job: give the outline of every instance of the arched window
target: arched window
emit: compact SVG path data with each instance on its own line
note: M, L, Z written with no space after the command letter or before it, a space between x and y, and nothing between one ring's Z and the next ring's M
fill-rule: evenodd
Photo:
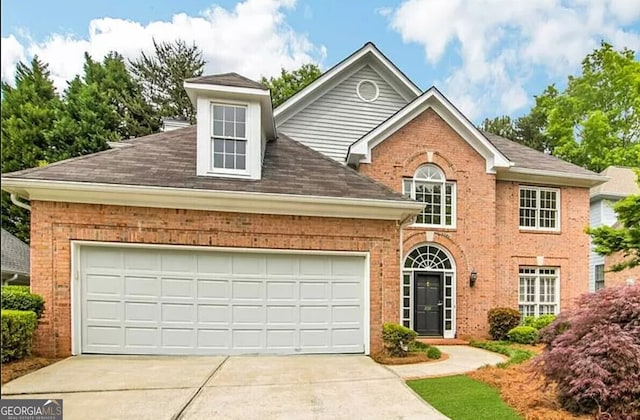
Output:
M431 164L427 164L419 167L412 178L403 179L403 193L407 196L417 201L424 203L425 207L421 213L417 217L416 224L422 225L454 227L456 210L455 205L455 182L447 181L443 171L435 165Z
M426 245L416 248L407 255L405 262L405 269L436 270L434 271L447 270L452 270L452 264L448 255L440 248L436 246Z

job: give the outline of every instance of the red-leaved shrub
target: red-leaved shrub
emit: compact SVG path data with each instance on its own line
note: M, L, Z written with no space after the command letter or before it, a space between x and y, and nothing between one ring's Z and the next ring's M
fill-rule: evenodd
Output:
M598 419L640 419L640 284L602 289L598 292L583 295L578 299L574 309L561 313L555 321L541 331L540 339L548 345L536 361L534 366L545 376L547 383L556 383L559 401L566 409L578 413L593 413Z

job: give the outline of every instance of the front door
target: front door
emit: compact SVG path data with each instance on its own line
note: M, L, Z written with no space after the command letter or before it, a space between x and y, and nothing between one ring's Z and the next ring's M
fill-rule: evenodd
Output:
M443 278L442 274L434 273L424 273L416 272L414 280L414 329L420 336L443 336Z

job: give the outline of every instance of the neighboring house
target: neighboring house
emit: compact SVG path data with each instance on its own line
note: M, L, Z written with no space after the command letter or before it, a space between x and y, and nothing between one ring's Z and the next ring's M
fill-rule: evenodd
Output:
M156 354L327 353L368 353L382 350L381 328L384 322L404 323L423 336L454 338L486 336L488 309L498 306L516 307L528 315L556 313L587 289L587 279L589 188L605 181L604 177L478 129L435 88L422 92L370 42L273 111L269 91L260 84L233 73L189 79L184 86L197 110L197 125L127 141L122 147L41 167L3 175L2 188L30 201L33 257L32 288L45 297L47 309L38 331L38 350L60 356L83 353Z
M29 267L30 261L29 246L13 235L4 229L1 229L1 261L0 259L1 271L2 285L29 285Z
M600 173L610 179L603 184L593 187L590 194L590 227L595 228L604 225L614 227L619 224L613 207L616 202L630 195L640 194L640 188L637 183L637 176L633 169L625 167L611 166ZM589 290L594 291L607 286L635 283L640 280L640 267L624 270L620 272L610 272L611 265L622 260L623 256L619 254L605 257L592 251L590 255Z

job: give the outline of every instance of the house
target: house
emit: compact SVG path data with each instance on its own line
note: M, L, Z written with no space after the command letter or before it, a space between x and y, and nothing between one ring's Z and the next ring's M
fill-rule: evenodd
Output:
M2 188L31 205L32 288L44 296L47 307L38 331L37 349L48 354L111 353L115 354L372 353L382 349L381 328L384 322L404 323L423 336L461 338L487 335L487 310L497 306L512 306L529 315L556 313L587 289L589 240L583 231L589 220L589 188L605 181L604 177L478 129L434 87L423 92L369 42L273 111L269 91L262 85L235 73L197 77L183 84L197 111L197 125L131 140L114 149L2 176Z
M1 229L1 261L0 259L1 271L2 285L29 285L29 268L30 260L29 246L13 235L4 229Z
M590 197L590 227L594 228L606 225L615 228L618 224L617 215L613 209L614 203L630 195L640 194L640 188L636 182L637 176L633 169L619 166L610 166L600 173L609 179L604 183L591 188ZM612 265L622 260L623 256L619 254L606 257L595 253L592 248L589 261L589 291L595 291L607 286L627 284L634 284L640 280L640 266L618 272L611 272L610 269Z

